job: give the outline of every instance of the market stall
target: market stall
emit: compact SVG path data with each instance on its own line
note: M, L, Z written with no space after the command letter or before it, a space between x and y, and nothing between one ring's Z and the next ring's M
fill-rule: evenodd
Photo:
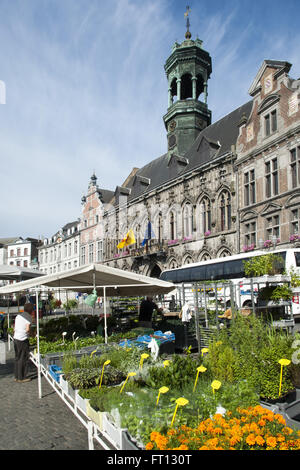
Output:
M41 388L40 353L39 348L39 311L38 307L39 293L48 289L55 290L70 290L78 292L91 292L96 289L98 295L103 296L104 317L105 342L107 342L107 316L106 305L107 297L114 296L151 295L166 294L174 290L175 286L171 283L115 268L99 264L91 264L63 273L41 276L34 279L29 279L15 284L11 284L0 288L0 296L19 292L35 292L36 297L37 343L37 359L39 397L42 397Z

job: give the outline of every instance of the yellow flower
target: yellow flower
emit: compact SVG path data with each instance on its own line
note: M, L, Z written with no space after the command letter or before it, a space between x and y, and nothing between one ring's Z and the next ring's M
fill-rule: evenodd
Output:
M152 450L154 446L153 443L150 442L146 444L145 449L148 450Z

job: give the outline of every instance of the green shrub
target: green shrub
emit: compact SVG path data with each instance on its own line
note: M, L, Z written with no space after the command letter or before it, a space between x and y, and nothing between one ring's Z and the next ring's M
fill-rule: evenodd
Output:
M232 383L234 380L234 371L236 367L236 362L237 360L235 352L231 346L220 341L216 341L211 342L209 346L208 362L207 362L210 372L214 379L220 380L222 382L227 382Z

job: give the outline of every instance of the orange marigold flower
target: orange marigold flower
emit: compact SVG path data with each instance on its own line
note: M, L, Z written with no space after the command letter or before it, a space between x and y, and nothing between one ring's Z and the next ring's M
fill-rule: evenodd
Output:
M281 424L286 425L286 421L283 416L279 414L275 414L274 417L274 419L278 421Z
M203 433L206 429L206 426L202 421L198 426L198 427L197 429L201 432L199 433Z
M145 449L148 450L152 450L154 446L153 443L150 442L146 444Z
M211 449L207 446L204 445L200 447L199 450L209 450Z
M222 434L223 432L222 428L221 427L217 427L213 430L213 434Z
M256 436L253 434L249 434L246 439L246 443L249 445L255 445L256 441Z
M230 445L232 446L235 446L239 441L240 443L241 438L239 436L235 435L231 437L229 443L230 441Z
M284 433L288 435L292 434L293 432L293 430L291 428L287 427L286 426L283 430Z
M151 432L150 436L150 440L153 441L155 441L160 434L158 432L154 431L152 432Z
M255 440L257 445L263 446L265 442L265 441L262 436L256 436Z
M262 427L264 427L266 423L267 422L263 419L260 419L258 422L258 424Z
M276 447L277 443L277 439L275 437L271 436L269 438L268 436L266 440L267 446L272 448Z

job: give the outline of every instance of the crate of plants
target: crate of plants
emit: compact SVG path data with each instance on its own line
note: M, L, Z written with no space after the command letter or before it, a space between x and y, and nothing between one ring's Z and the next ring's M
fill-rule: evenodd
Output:
M56 365L49 365L48 367L49 373L54 380L59 383L60 383L60 377L63 372L62 373L62 368Z

